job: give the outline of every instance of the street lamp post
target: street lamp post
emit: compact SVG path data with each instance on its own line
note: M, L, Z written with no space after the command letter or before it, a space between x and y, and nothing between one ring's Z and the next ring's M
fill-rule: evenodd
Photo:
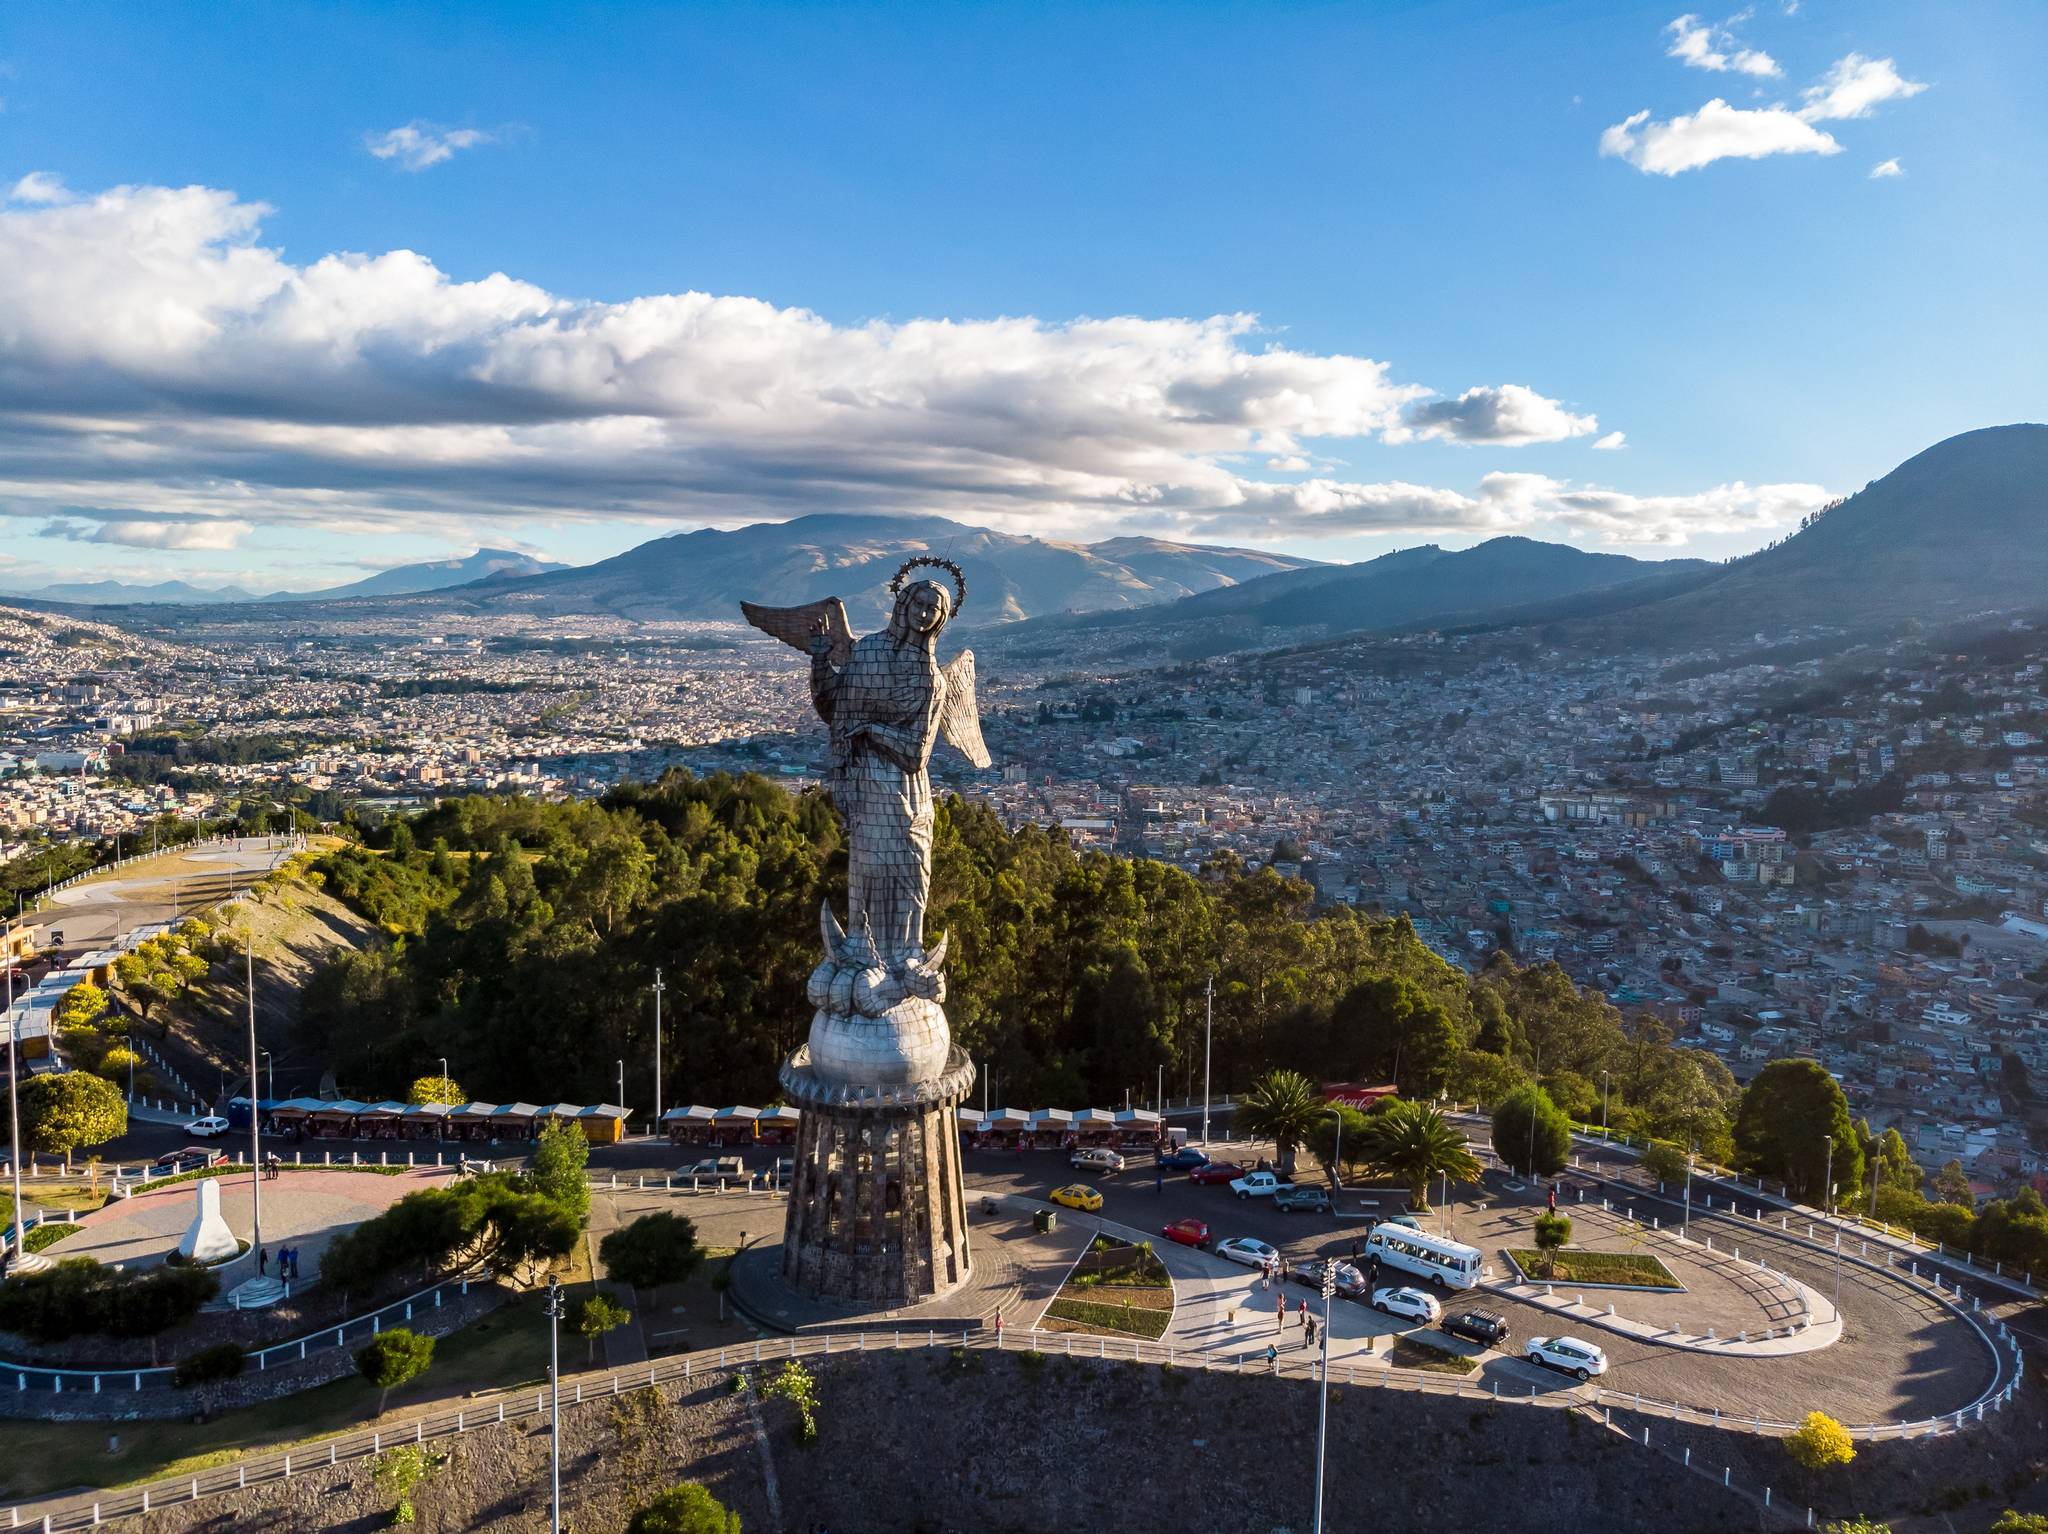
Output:
M653 1117L655 1133L659 1133L662 1109L662 997L666 988L662 980L661 971L658 966L652 988L655 998Z
M1333 1186L1341 1192L1341 1144L1343 1125L1341 1106L1331 1105L1330 1110L1336 1122L1335 1150L1331 1172Z
M1601 1122L1602 1138L1604 1143L1607 1136L1609 1104L1609 1073L1603 1069L1602 1080L1602 1118Z
M1681 1233L1682 1237L1689 1239L1690 1193L1694 1162L1697 1146L1688 1149L1684 1198L1684 1210Z
M1831 1215L1832 1211L1832 1158L1833 1136L1830 1132L1825 1137L1827 1152L1823 1194L1824 1209Z
M1315 1487L1315 1506L1314 1527L1317 1534L1323 1534L1324 1472L1327 1430L1329 1340L1330 1308L1336 1285L1336 1258L1326 1259L1321 1287L1323 1305L1320 1359L1319 1409Z
M274 1076L274 1062L270 1051L266 1050L260 1051L266 1076L266 1095L275 1101Z
M441 1081L444 1091L449 1080L447 1057L438 1057Z
M1212 974L1207 981L1206 992L1204 1060L1204 1103L1202 1121L1202 1142L1205 1147L1210 1143L1211 1074L1213 1026L1213 998L1214 978Z
M261 1228L261 1190L260 1113L255 1102L258 1058L255 1004L253 985L253 919L249 931L245 936L245 981L247 1001L248 1038L250 1073L250 1115L252 1191L252 1225L251 1248L260 1255L264 1249Z
M559 1430L559 1322L565 1312L558 1279L551 1274L548 1281L545 1313L550 1320L551 1346L550 1380L551 1388L551 1416L550 1429L552 1534L561 1534L561 1520Z
M626 1106L624 1100L625 1096L624 1077L624 1062L622 1058L617 1061L618 1104L622 1109Z
M11 950L0 959L6 970L6 992L9 1045L8 1073L10 1140L10 1165L13 1200L13 1226L8 1258L9 1269L18 1268L25 1254L25 1231L20 1166L19 1108L17 1091L19 1023L15 1013L13 987L13 959Z

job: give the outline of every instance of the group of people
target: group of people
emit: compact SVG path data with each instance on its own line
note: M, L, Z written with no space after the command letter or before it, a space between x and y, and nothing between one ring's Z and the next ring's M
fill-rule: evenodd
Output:
M299 1278L299 1250L295 1247L280 1247L277 1256L279 1270L277 1276L280 1280L289 1281ZM266 1274L270 1254L267 1248L258 1248L259 1274Z

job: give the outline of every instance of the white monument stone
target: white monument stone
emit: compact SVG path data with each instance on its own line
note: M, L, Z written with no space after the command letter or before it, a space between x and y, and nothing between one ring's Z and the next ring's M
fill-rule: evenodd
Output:
M199 1178L194 1184L197 1202L195 1215L177 1248L179 1255L200 1262L211 1262L236 1256L239 1250L239 1243L221 1215L218 1178Z

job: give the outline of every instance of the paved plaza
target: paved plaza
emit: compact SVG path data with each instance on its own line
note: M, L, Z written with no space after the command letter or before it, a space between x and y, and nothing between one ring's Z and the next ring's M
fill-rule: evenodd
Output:
M363 1170L286 1171L262 1184L263 1245L273 1257L281 1245L300 1249L300 1274L307 1280L317 1276L320 1256L334 1236L376 1215L407 1193L448 1182L449 1173L428 1168L387 1174ZM51 1250L55 1257L87 1256L133 1269L155 1266L174 1250L196 1211L194 1181L147 1190L81 1217L81 1230ZM244 1171L219 1177L221 1215L241 1240L251 1237L253 1199L250 1174Z

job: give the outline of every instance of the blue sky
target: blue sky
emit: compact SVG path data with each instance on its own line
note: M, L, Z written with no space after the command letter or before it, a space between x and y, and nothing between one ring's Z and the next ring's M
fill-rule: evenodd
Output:
M1059 6L138 6L23 2L0 15L1 239L0 377L0 587L73 574L310 586L390 563L507 543L582 562L688 526L890 506L1065 537L1143 531L1350 559L1421 540L1463 545L1508 530L1653 556L1743 550L1954 431L2042 415L2045 112L2033 66L2048 53L2048 6L1765 0L1740 15L1631 4Z

